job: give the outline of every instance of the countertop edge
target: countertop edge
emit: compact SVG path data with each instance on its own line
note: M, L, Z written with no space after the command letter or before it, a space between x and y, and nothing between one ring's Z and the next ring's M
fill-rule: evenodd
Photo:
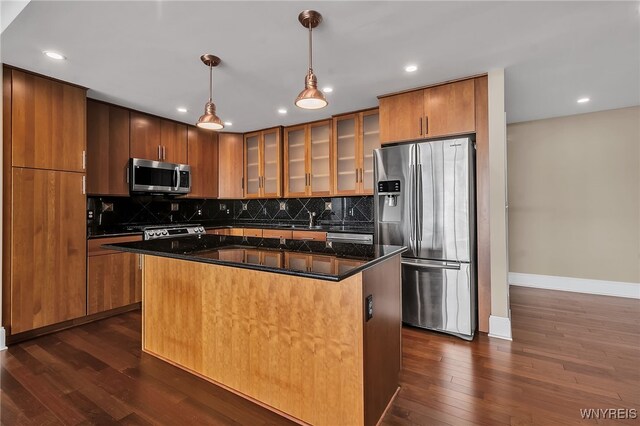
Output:
M299 228L293 228L285 225L279 226L270 226L266 224L237 224L233 225L202 225L207 230L217 229L246 228L258 228L273 230L306 231L333 233L374 234L374 228L364 229L364 227L355 227L350 229L342 230L328 229L332 227L329 225L325 228L314 229L301 227ZM87 235L87 239L92 239L109 238L123 236L130 236L143 235L143 231L127 231L125 232L121 232L101 234ZM343 225L335 225L339 227Z
M369 261L363 265L356 267L341 275L332 275L306 272L302 271L294 271L272 268L262 265L258 265L239 263L216 259L194 258L194 256L171 253L159 252L126 247L119 244L106 244L101 246L102 248L125 252L161 257L171 258L188 261L240 268L286 275L317 279L334 282L339 282L382 262L396 255L400 255L404 252L408 250L406 246L402 247L375 259ZM251 250L251 247L246 248Z

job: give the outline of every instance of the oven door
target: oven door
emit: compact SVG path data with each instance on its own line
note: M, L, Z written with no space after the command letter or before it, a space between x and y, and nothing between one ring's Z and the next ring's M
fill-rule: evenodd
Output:
M149 160L132 158L130 162L129 174L130 174L130 193L159 193L186 194L190 192L190 166L181 164L168 163Z

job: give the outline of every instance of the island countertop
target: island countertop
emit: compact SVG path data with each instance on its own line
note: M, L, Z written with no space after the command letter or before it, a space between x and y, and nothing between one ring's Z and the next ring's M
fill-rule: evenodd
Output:
M350 243L267 239L247 237L210 235L190 236L113 244L109 244L102 246L110 249L140 254L164 257L257 270L332 281L340 281L389 258L406 251L406 247L386 245L370 245Z

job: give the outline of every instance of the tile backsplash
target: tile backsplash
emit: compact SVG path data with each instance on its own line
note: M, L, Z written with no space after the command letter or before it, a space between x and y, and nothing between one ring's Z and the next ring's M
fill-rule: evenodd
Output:
M176 223L201 223L207 225L218 224L222 225L258 223L306 223L309 219L309 212L315 212L319 223L350 224L371 224L373 220L373 196L349 197L236 200L213 200L157 197L151 196L121 197L95 197L88 197L87 205L88 229L89 234L113 231L117 231L130 226Z

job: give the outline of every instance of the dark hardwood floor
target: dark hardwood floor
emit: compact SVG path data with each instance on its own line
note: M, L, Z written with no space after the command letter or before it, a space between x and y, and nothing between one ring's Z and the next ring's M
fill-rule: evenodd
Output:
M640 301L634 300L512 287L511 299L514 342L509 342L480 335L471 343L443 335L407 328L403 331L403 371L401 375L401 391L383 421L383 425L529 425L564 425L581 423L580 408L640 408ZM159 424L174 425L231 424L254 425L291 423L269 411L141 352L140 347L140 315L137 311L15 345L1 353L0 420L3 425L108 424ZM637 420L606 421L613 423L639 424Z

